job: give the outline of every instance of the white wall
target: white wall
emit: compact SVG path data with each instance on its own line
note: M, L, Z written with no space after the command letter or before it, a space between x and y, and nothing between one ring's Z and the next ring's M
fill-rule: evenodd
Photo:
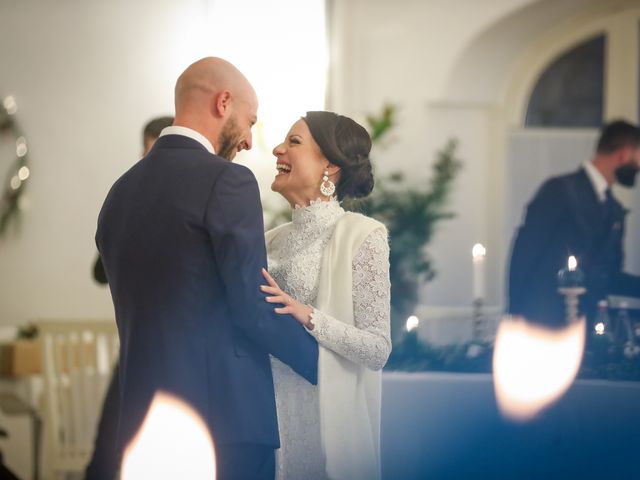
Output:
M139 0L135 1L63 0L55 2L5 0L0 5L0 98L12 93L18 102L17 117L29 144L31 174L27 192L29 208L22 217L21 230L0 241L0 324L15 324L38 318L113 318L112 305L108 290L95 284L90 275L96 253L94 239L97 214L111 184L141 156L141 128L152 116L173 114L173 89L177 76L190 63L206 55L220 55L233 61L252 80L261 99L260 124L255 132L254 150L237 158L255 170L266 195L275 167L270 149L283 138L290 124L307 110L323 108L326 62L323 3L319 0L302 3L295 0L281 0L267 4L258 0ZM0 175L4 176L9 164L0 158ZM308 41L297 41L309 34Z
M437 277L422 290L422 312L426 306L462 307L471 303L472 275L471 249L474 243L481 242L487 246L487 304L499 306L504 304L504 283L510 240L505 241L505 221L508 211L507 147L511 130L521 126L515 112L520 112L533 70L522 63L532 58L543 61L540 70L550 62L559 46L578 41L584 33L597 27L592 20L621 12L639 3L634 0L494 0L482 2L467 0L407 0L400 2L381 0L356 0L345 2L334 0L333 5L333 50L338 52L331 67L331 107L357 116L379 111L383 103L390 102L399 106L398 126L387 148L378 148L374 155L380 172L401 168L426 178L435 153L451 137L458 137L464 167L455 184L450 206L458 218L441 223L437 234L429 248L438 271ZM627 246L638 236L637 230L628 237ZM637 261L632 266L637 273L640 266Z
M108 292L92 282L90 275L95 253L93 238L97 213L111 183L140 156L140 127L153 115L172 113L172 91L176 75L194 59L210 54L235 57L250 79L266 77L270 80L256 86L262 102L255 150L239 159L255 170L268 203L275 201L268 191L272 166L269 151L284 134L289 122L307 109L322 108L318 85L322 85L327 58L308 47L323 34L305 27L304 15L323 16L318 3L288 1L266 2L255 0L142 0L130 2L6 0L0 3L0 95L14 94L19 104L18 118L29 140L32 174L28 188L30 209L23 217L21 233L0 241L0 323L17 323L38 317L92 318L113 316ZM400 169L415 172L416 181L426 181L435 152L452 136L458 137L465 167L455 184L450 206L458 218L441 223L431 248L439 276L422 291L424 305L461 307L469 304L471 293L471 246L479 241L488 245L487 270L488 304L502 304L505 246L503 228L507 133L513 125L513 106L506 101L513 71L533 41L586 7L634 3L630 0L611 2L599 0L396 0L328 0L330 11L329 107L362 120L366 114L378 112L386 101L399 105L398 126L385 146L373 152L378 172ZM283 11L296 8L292 20L283 20Z
M196 17L196 2L183 2L180 9L158 3L159 13L149 16L151 4L140 2L130 4L105 2L0 2L0 95L14 94L18 103L17 119L23 128L29 145L32 174L28 186L29 209L23 216L20 231L0 242L0 322L15 323L39 317L79 318L84 317L112 317L112 307L107 291L93 284L90 275L95 254L94 235L97 214L108 189L115 179L138 158L141 151L141 127L152 115L172 113L171 91L175 77L189 56L189 42L194 40L182 25Z
M429 305L465 306L471 304L471 249L474 243L481 242L489 246L488 261L495 255L490 246L492 235L490 219L496 213L489 210L490 189L495 188L491 165L495 136L491 126L495 108L488 102L473 101L450 103L446 92L457 61L475 38L503 17L534 1L530 0L494 0L490 2L477 2L465 0L407 0L400 2L354 0L349 2L333 1L333 49L341 51L332 66L330 107L361 117L366 113L377 112L386 101L399 106L398 125L387 148L379 148L373 157L380 172L399 168L414 172L417 179L428 179L435 152L453 136L460 140L459 154L464 162L464 168L455 184L449 208L458 215L456 219L441 223L430 249L439 275L423 291L422 302ZM495 281L497 273L495 265L489 265L488 301L493 304L500 303L502 293ZM488 64L482 67L490 70L494 65Z

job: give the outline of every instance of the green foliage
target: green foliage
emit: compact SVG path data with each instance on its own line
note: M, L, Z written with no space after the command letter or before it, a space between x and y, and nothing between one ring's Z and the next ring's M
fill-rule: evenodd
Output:
M434 371L468 373L492 373L493 343L467 343L454 345L436 346L421 342L413 333L404 332L402 338L396 339L391 357L385 367L386 371ZM620 344L613 344L604 337L591 337L588 341L579 371L577 375L578 379L604 379L614 381L640 381L640 356L628 358L623 354L624 346ZM470 355L472 348L476 349L477 355Z
M30 322L25 325L19 327L17 333L17 339L34 339L38 337L38 327L34 323Z
M422 185L407 181L404 172L395 171L385 176L376 175L376 185L371 195L365 199L343 203L346 209L357 211L379 220L387 226L390 239L390 273L392 289L392 318L394 334L398 332L405 319L412 314L417 302L420 284L432 280L437 273L432 258L425 249L432 239L439 221L453 218L455 214L447 210L446 205L450 195L454 179L462 167L462 163L456 156L457 141L452 139L436 154L436 158L431 167L431 176ZM368 116L369 129L373 138L378 141L386 135L395 125L395 109L391 106L385 106L380 117Z
M470 343L442 346L436 346L418 341L412 337L411 333L403 332L404 337L395 341L392 354L385 367L385 371L409 371L413 372L424 371L436 371L478 373L490 373L492 369L492 345L485 343ZM474 356L469 353L472 347L478 350Z
M640 381L640 356L634 356L630 358L624 355L624 342L611 342L607 336L592 335L588 341L579 374L580 378L636 381Z
M372 115L367 116L367 122L369 126L369 133L374 143L386 134L393 126L395 122L395 118L396 108L392 105L387 104L383 107L383 111L379 117Z

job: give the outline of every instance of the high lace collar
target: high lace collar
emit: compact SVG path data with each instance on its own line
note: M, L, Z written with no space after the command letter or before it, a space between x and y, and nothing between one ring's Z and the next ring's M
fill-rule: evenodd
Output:
M295 205L292 216L292 222L295 230L312 230L315 232L320 232L335 223L345 212L338 201L336 197L331 197L329 201L324 201L319 198L310 202L310 205L306 206Z

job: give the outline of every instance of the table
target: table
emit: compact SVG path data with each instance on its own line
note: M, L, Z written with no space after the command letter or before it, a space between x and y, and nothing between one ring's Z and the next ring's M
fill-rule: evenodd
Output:
M640 478L640 383L587 380L578 380L559 401L530 423L518 424L504 420L497 411L491 374L423 373L384 372L382 408L382 470L384 479L499 478Z

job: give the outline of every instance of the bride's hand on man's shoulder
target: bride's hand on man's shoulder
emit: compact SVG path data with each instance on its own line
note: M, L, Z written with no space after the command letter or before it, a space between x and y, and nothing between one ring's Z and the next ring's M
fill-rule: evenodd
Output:
M273 308L277 314L289 314L308 329L313 330L314 326L311 320L311 316L313 309L309 306L301 303L297 301L281 289L276 282L271 276L266 269L262 268L262 273L268 284L269 285L261 285L261 291L269 295L264 299L270 303L279 303L285 306Z

